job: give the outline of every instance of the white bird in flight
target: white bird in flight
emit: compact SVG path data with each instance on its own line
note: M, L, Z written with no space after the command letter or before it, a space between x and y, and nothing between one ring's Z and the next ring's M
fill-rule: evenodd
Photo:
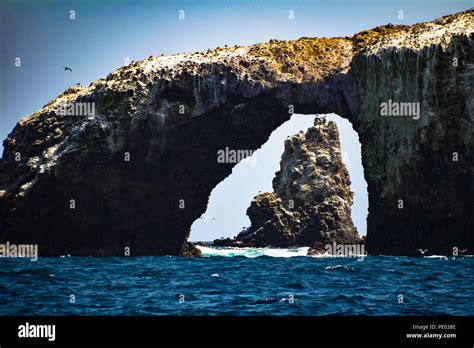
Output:
M203 216L202 216L198 219L204 219L209 220L210 219L215 220L215 217Z
M427 252L425 251L428 251L428 249L423 250L421 249L417 249L418 253L419 251L421 255L423 255Z

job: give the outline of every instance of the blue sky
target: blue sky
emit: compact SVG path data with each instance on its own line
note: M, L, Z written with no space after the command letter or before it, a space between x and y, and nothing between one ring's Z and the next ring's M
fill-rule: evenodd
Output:
M121 0L115 1L93 0L0 0L0 138L4 140L19 119L38 109L70 86L79 82L86 85L125 64L125 59L138 60L153 55L195 51L225 45L246 45L275 38L282 39L294 39L304 36L345 36L386 23L407 24L429 20L448 14L468 9L473 6L473 0L384 0L330 0L294 1L222 0L167 1L159 0ZM196 239L212 239L217 237L235 235L246 222L245 211L236 211L232 218L225 216L236 209L218 208L211 213L221 216L221 224L216 219L214 226L194 226L191 238ZM276 140L270 151L277 158L275 168L258 175L261 183L270 183L277 168L283 144ZM306 128L311 122L302 119L284 131L293 133L299 127ZM224 191L223 197L235 197L239 186L229 185ZM357 217L359 232L365 232L364 218ZM357 176L353 175L354 187L363 187ZM185 11L185 20L178 19L180 9ZM294 10L294 20L287 19L289 10ZM15 67L15 57L21 58L21 67ZM63 66L70 66L74 72L64 72ZM75 20L69 18L70 10L75 10ZM246 198L240 198L244 207L250 202ZM398 10L403 10L404 18L398 19ZM349 134L341 131L343 138L351 139ZM235 222L235 226L229 230L229 221ZM348 156L357 163L356 154ZM250 179L244 178L239 184L245 183ZM367 193L356 191L361 196Z

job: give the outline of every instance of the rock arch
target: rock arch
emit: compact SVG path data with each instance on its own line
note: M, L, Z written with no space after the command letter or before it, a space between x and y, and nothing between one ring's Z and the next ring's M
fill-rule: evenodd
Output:
M165 57L153 57L128 65L85 87L72 87L38 111L22 119L4 142L5 150L0 166L0 241L39 243L40 255L100 255L123 254L124 247L131 247L131 254L193 254L193 248L186 242L192 222L203 213L212 188L231 173L232 164L217 164L216 153L220 148L257 149L267 140L271 132L290 117L289 109L299 113L335 113L349 120L359 135L369 196L368 249L372 253L412 255L418 246L446 254L455 246L474 250L473 225L473 94L473 10L435 20L411 26L383 26L344 38L303 38L293 41L272 41L245 47L231 47ZM421 117L380 117L380 103L389 101L421 103ZM60 103L95 102L96 114L93 119L76 116L59 116L54 112ZM68 201L75 199L76 208L71 210ZM15 161L15 153L20 153L22 161ZM124 161L124 153L130 153L130 161ZM402 199L403 209L397 207Z

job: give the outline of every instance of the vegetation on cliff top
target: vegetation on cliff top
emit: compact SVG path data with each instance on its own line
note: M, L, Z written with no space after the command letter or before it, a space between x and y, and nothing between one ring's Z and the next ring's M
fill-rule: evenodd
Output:
M248 55L255 57L263 57L273 62L275 70L285 74L313 76L317 79L330 72L335 72L342 69L347 61L350 57L350 40L346 38L311 38L303 37L297 40L287 41L273 39L268 42L254 45L249 48Z
M366 30L355 34L352 38L353 45L355 50L358 50L366 46L368 46L378 41L392 37L393 37L407 30L408 26L402 25L394 25L390 23L383 26L378 26L372 29Z

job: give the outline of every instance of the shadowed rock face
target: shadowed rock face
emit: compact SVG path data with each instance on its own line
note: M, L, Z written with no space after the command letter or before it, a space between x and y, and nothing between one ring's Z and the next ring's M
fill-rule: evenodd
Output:
M429 248L431 252L449 253L453 246L474 250L473 225L473 103L472 89L474 65L473 48L473 10L412 26L384 26L346 38L322 39L303 38L295 41L272 41L247 47L235 47L167 57L152 57L122 68L86 87L72 87L36 112L22 119L4 142L5 149L0 165L0 242L39 243L39 255L123 255L124 247L130 247L131 254L196 254L186 242L192 222L204 212L211 189L230 174L234 163L217 163L217 151L225 148L251 150L259 148L274 129L290 118L290 109L297 113L336 113L348 119L358 133L362 147L362 159L369 193L368 248L370 253L412 254L417 247ZM420 103L420 117L380 116L380 105L389 101ZM93 119L77 115L61 116L56 113L57 106L66 103L94 103L96 115Z
M280 164L280 169L273 180L274 193L265 192L254 197L247 212L251 222L250 228L241 232L235 239L216 240L213 244L221 246L254 247L268 247L318 246L321 248L326 244L334 242L341 244L348 243L353 244L361 241L351 219L352 194L350 187L349 173L342 162L338 131L335 122L328 122L323 118L315 118L314 127L290 137L285 141L285 148Z

